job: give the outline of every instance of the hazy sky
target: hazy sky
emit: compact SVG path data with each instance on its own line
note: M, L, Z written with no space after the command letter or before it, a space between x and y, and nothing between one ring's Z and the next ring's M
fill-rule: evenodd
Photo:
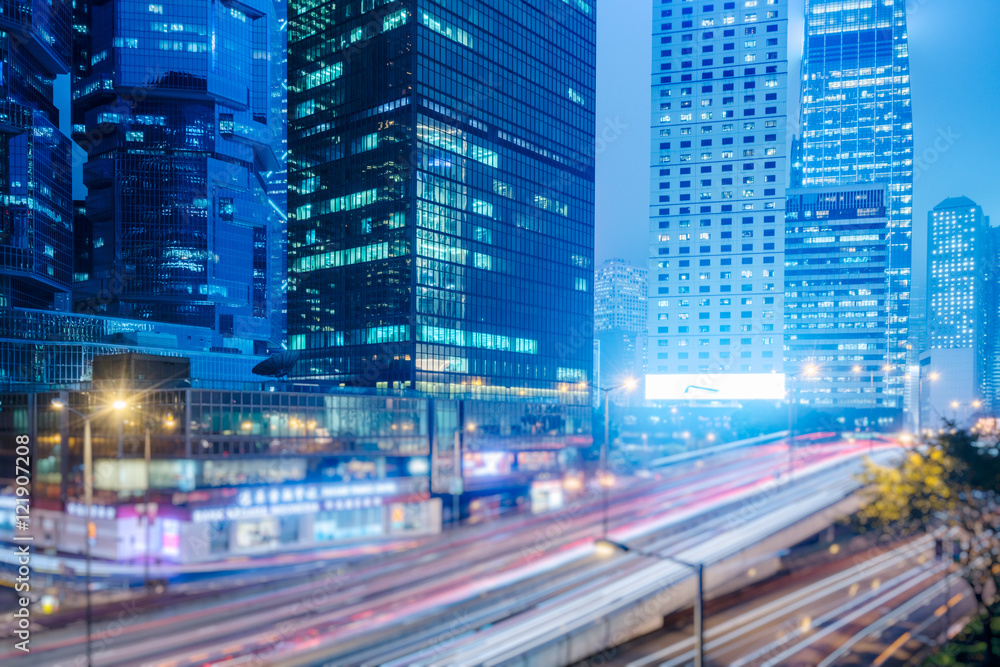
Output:
M995 31L1000 22L1000 0L907 0L915 141L914 226L914 267L917 290L922 285L927 212L946 197L964 195L979 203L996 224L1000 224L1000 132L996 129L1000 116L1000 52L995 41ZM605 134L613 141L598 140L596 199L597 238L595 255L598 262L617 256L644 266L647 259L649 202L651 51L652 0L606 0L598 5L597 136L607 127L622 128ZM797 80L802 42L803 0L791 0L790 35L790 116L797 117ZM938 145L948 149L938 155L934 146L939 137L949 137ZM921 169L924 154L936 160Z

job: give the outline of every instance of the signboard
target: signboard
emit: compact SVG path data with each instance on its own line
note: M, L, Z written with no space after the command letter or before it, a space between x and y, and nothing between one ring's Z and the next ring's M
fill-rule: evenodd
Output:
M757 374L746 373L742 374L663 374L646 376L646 400L692 401L784 400L786 396L785 383L785 374L767 373Z

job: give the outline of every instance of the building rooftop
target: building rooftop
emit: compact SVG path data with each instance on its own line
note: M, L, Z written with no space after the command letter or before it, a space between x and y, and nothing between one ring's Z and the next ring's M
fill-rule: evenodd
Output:
M946 199L936 206L935 206L933 210L942 210L956 208L976 207L978 204L967 197L963 196L959 196Z

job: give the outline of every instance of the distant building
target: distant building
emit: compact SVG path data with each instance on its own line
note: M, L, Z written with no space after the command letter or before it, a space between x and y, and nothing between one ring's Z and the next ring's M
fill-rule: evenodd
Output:
M606 260L597 270L595 279L594 328L596 333L617 329L632 331L645 330L647 323L648 287L648 269L634 266L621 259Z
M984 397L991 411L995 414L1000 411L1000 227L990 227L988 230L985 267L986 278L985 283L986 291L984 296L986 303L986 310L983 321L985 325L980 329L986 334L980 340L984 350L980 368L982 368L984 381L983 387Z
M804 49L800 77L801 174L803 187L881 183L888 185L889 196L886 271L889 279L885 305L888 312L886 363L892 367L886 376L882 402L893 401L898 411L904 409L906 378L914 353L908 349L910 304L913 165L913 136L907 31L906 2L844 2L840 0L806 0Z
M852 185L789 189L786 206L785 253L785 367L791 397L797 402L819 407L868 409L894 407L897 400L886 395L888 267L888 220L890 200L886 185Z
M639 379L644 371L648 294L647 269L634 266L620 259L612 259L604 262L597 270L595 276L595 337L600 343L602 379L613 387L628 378ZM625 400L624 395L616 394L612 399Z
M927 322L926 350L921 350L922 368L940 377L932 383L924 382L927 413L923 422L955 412L954 404L966 407L988 398L989 389L992 385L995 321L991 316L990 296L994 291L989 277L996 274L991 250L993 235L981 207L967 197L954 197L941 202L928 215L927 286L926 290Z

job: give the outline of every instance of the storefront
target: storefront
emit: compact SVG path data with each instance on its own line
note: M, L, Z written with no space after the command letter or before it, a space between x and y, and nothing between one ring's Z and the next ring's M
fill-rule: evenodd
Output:
M259 555L347 543L354 540L389 539L440 532L441 520L440 499L430 498L428 477L407 477L343 484L288 484L267 487L214 489L210 491L176 495L176 505L156 508L147 532L144 505L92 506L91 515L97 529L97 540L92 549L93 557L126 562L144 556L148 531L150 555L163 561L183 563L217 560L238 555ZM69 553L85 552L86 506L70 501L63 510L40 509L37 516L48 528L35 538L38 547L56 546Z

